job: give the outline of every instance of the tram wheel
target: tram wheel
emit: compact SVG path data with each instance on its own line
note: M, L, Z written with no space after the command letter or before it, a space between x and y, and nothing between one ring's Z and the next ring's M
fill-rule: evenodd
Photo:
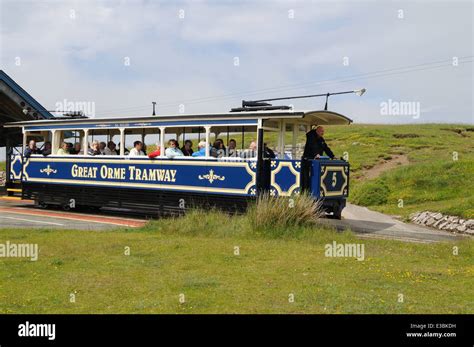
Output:
M46 204L46 203L42 201L38 201L36 204L37 207L41 209L45 209L48 208L48 204Z

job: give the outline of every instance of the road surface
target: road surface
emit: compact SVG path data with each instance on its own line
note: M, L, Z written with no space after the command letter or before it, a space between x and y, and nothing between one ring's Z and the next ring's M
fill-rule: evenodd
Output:
M136 216L130 217L130 213L103 210L91 213L68 212L51 209L44 210L35 208L32 201L22 201L16 198L0 197L0 227L24 229L31 228L54 228L88 230L103 230L120 227L139 227L146 224L146 216ZM390 216L369 210L364 207L349 204L342 213L343 220L322 219L323 223L327 223L340 230L350 229L360 237L392 239L410 242L422 242L427 243L443 241L457 241L469 236L455 234L412 224L404 223Z
M146 224L146 220L112 215L71 212L67 212L59 210L44 210L35 208L32 201L22 201L16 198L4 197L0 197L0 227L24 229L33 228L51 228L68 229L91 230L102 230L120 227L139 227Z
M413 242L422 242L427 243L443 241L456 241L470 236L455 234L426 227L402 222L388 215L373 211L363 207L348 203L342 214L342 220L335 220L329 219L325 221L340 230L349 229L357 233L359 237L392 239Z

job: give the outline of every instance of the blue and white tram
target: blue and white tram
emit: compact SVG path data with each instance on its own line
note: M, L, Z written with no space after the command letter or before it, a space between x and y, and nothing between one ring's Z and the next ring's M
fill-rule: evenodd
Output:
M306 190L316 199L321 199L325 209L339 219L349 192L349 163L343 160L316 159L304 166L309 172L302 172L302 160L298 157L297 139L301 131L309 131L312 125L350 124L351 120L343 115L329 111L263 110L261 111L140 117L128 118L67 118L8 123L4 127L21 127L23 132L23 150L30 139L41 139L52 143L52 153L48 155L16 156L10 163L10 179L22 181L22 198L35 200L39 206L60 205L66 208L84 206L127 208L168 213L195 206L216 206L223 209L242 210L263 191L273 196L290 196ZM198 139L206 143L206 155L202 157L185 157L167 158L163 150L157 158L125 156L125 145L130 137L153 136L164 150L167 138ZM57 155L62 140L72 136L87 148L93 136L113 138L121 144L119 155L107 156L76 155ZM230 134L243 142L251 134L255 134L257 149L255 158L246 156L213 158L210 154L211 139ZM263 155L264 143L273 138L276 158L270 159ZM302 181L302 175L308 175L310 179Z

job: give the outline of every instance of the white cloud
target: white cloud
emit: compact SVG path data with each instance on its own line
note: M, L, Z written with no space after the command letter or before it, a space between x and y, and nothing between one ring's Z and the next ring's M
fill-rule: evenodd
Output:
M49 109L59 100L94 101L99 115L135 114L150 114L152 100L158 101L158 109L165 112L177 113L179 101L232 93L234 97L210 99L208 103L185 103L187 112L221 111L237 105L242 98L251 98L234 92L259 90L392 68L449 59L453 56L473 55L472 3L447 1L433 2L377 2L271 1L231 3L189 1L181 3L134 1L111 2L107 1L49 1L33 2L1 0L1 64L8 74ZM369 93L361 99L352 98L332 100L330 104L359 121L379 122L379 100L391 99L420 101L425 121L473 122L473 106L472 63L453 68L435 69L373 79L272 90L251 97L265 97L304 92L323 92L367 86ZM300 107L316 107L322 104L321 100L294 101ZM22 66L14 66L14 57L22 57ZM349 57L350 64L347 68L341 64L344 56ZM405 19L397 19L398 9L404 9ZM131 66L123 66L124 57L130 57ZM185 19L178 18L180 8L185 10ZM240 67L232 64L236 55L240 61ZM288 18L288 10L294 10L294 19ZM165 109L161 104L177 101ZM70 18L71 10L75 11L75 19ZM394 119L381 119L390 123Z

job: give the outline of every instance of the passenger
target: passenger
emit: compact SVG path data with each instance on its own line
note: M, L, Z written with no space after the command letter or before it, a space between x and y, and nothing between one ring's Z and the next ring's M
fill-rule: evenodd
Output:
M219 158L223 157L225 154L225 147L222 141L223 140L217 139L214 143L210 150L210 154L212 157Z
M177 157L184 156L183 152L179 149L179 143L175 140L173 139L168 142L169 147L165 150L165 154L168 158L172 158Z
M152 159L160 156L161 154L161 150L160 143L156 143L156 149L150 153L148 155L149 158Z
M236 141L235 139L231 139L230 141L229 139L227 151L227 156L232 157L236 157L237 155L237 148Z
M252 140L249 146L249 148L242 153L243 158L252 158L256 157L257 151L257 144L255 140Z
M107 143L107 147L104 150L104 154L107 155L119 155L119 153L116 148L116 144L112 141L110 141Z
M124 149L124 155L129 155L129 151L125 146ZM117 153L120 154L121 143L119 141L118 146Z
M142 149L143 149L143 143L140 141L135 141L134 144L134 148L131 149L129 155L130 156L134 156L132 157L139 156L145 156L145 154Z
M73 144L71 142L67 142L67 149L69 154L76 154L72 152L74 152Z
M105 155L105 149L107 148L107 144L104 142L100 142L99 147L100 152L104 155Z
M264 158L268 158L272 159L276 158L276 156L273 150L268 147L266 143L264 143L264 151L263 156Z
M204 141L200 141L198 145L198 151L194 152L192 155L193 157L197 157L206 156L206 142Z
M68 155L70 154L69 149L69 144L66 142L62 142L61 147L58 149L57 154L58 155Z
M95 140L92 142L91 149L87 152L90 153L88 154L93 156L102 155L102 152L100 150L100 145L99 141Z
M74 145L74 146L71 152L70 153L70 154L74 154L78 155L81 154L82 151L81 144L80 142L76 142Z
M41 150L36 147L36 141L34 140L30 140L27 148L25 149L24 156L28 158L29 157L33 154L40 154L42 153Z
M51 142L48 141L44 143L44 146L42 152L43 155L46 156L50 155L52 151L52 147Z
M224 141L221 139L219 139L215 140L221 143L220 149L224 150L224 154L226 150L225 144L224 146Z
M193 144L191 140L186 140L183 147L181 149L182 153L183 151L184 156L192 156L193 152L193 150L192 148Z

